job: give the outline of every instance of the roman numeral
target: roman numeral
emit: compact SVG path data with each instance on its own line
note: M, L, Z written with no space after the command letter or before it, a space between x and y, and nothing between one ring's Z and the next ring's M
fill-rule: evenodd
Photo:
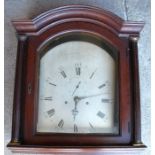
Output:
M93 129L94 129L93 125L89 122L90 127Z
M92 79L92 78L97 70L97 68L91 75L89 78Z
M51 110L47 111L48 116L51 117L55 114L55 109L49 109Z
M58 122L58 127L62 128L64 124L64 121L62 120L60 120L59 124Z
M106 103L111 103L113 101L110 99L101 99L101 102Z
M49 82L50 85L56 86L56 84Z
M46 82L47 81L50 85L56 86L56 84L52 83L50 79L51 78L47 78Z
M81 64L75 64L75 69L76 75L80 76L81 72Z
M100 89L106 86L105 82L104 84L100 85L98 88Z
M104 118L105 114L100 111L98 111L97 116L101 118L101 119Z
M45 97L41 99L44 100L51 101L52 99L51 95L50 97Z
M60 69L60 73L65 79L67 76L63 69L59 68Z
M76 124L74 124L74 132L78 132L78 128Z

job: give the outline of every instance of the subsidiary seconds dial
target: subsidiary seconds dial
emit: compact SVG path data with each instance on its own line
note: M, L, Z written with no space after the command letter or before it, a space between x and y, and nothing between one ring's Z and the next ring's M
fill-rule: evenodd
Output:
M115 61L111 56L106 50L101 48L94 44L88 42L80 41L70 41L61 44L52 48L41 57L40 62L39 85L39 95L38 99L39 103L38 110L38 115L37 132L47 132L78 133L114 133L119 132L114 124L115 93Z

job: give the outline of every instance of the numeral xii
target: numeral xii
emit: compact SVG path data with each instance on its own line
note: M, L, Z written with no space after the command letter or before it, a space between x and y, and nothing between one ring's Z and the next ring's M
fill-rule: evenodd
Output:
M80 76L81 72L81 64L75 64L75 69L76 75Z

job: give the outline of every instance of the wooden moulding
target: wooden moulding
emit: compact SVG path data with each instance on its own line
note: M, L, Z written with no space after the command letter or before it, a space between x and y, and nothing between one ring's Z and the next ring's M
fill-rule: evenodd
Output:
M141 141L140 104L139 87L138 54L137 43L140 32L144 26L144 22L138 22L124 21L119 17L108 11L100 9L95 7L79 5L71 5L69 6L65 6L48 11L31 20L17 20L12 22L17 32L18 40L17 62L16 69L16 74L14 95L12 129L12 135L10 143L7 145L13 152L36 153L62 153L66 154L73 153L90 153L101 154L104 152L113 152L136 151L143 150L146 146ZM62 35L71 34L74 33L79 33L97 37L104 41L113 47L117 49L119 57L118 62L118 81L119 85L118 92L118 98L120 117L119 115L120 127L120 132L118 136L113 136L97 135L96 137L91 135L76 135L76 139L74 135L57 134L53 134L38 135L35 131L34 123L36 123L36 119L35 117L37 104L35 101L38 86L36 82L38 78L36 73L38 70L37 66L38 50L44 44L50 40L55 39L59 39Z
M13 24L19 35L20 34L35 34L40 32L41 31L45 31L49 28L57 24L74 21L80 21L89 22L93 23L97 25L103 25L110 29L115 33L120 35L121 34L133 34L137 35L142 29L144 25L144 22L137 22L125 21L111 12L94 7L90 6L76 5L68 5L70 6L65 6L48 11L42 14L31 20L16 20L12 21Z
M136 147L132 148L128 147L123 147L121 148L120 146L116 146L112 148L69 148L71 149L67 148L47 148L39 147L41 148L33 147L20 147L16 148L14 147L10 148L13 153L32 153L36 154L34 153L49 154L74 154L72 153L81 154L89 154L102 155L104 153L109 153L113 154L118 153L116 154L120 153L120 154L124 153L129 152L134 154L144 150L145 149L141 147L141 148Z

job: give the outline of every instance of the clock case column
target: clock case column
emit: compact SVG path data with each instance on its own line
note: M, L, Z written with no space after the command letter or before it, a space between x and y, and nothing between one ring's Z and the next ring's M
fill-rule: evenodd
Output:
M133 99L133 105L134 115L133 113L134 121L134 131L133 129L134 135L133 146L139 146L143 145L142 141L141 140L141 120L140 103L140 94L139 89L140 91L139 82L139 72L138 55L138 41L139 37L137 36L131 36L129 37L129 41L130 51L131 59L130 61L132 62L131 65L132 79L133 83L132 87Z
M21 35L17 35L18 40L18 44L16 60L16 67L14 92L13 110L12 121L12 134L10 144L9 142L8 147L21 145L22 141L23 125L23 120L24 108L23 110L24 104L24 93L26 93L22 90L25 90L25 84L24 84L25 79L26 63L27 47L27 43L28 39L26 35L24 34L19 34Z

